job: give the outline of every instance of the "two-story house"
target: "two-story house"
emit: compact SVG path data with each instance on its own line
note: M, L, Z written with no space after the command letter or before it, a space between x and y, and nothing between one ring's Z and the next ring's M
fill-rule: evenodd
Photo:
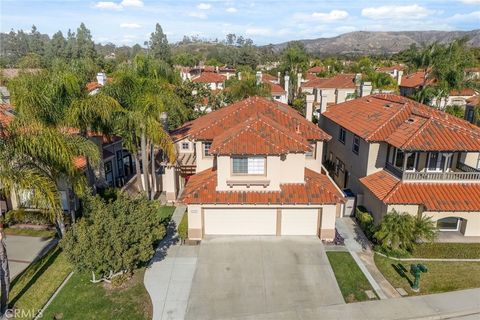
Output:
M324 144L331 138L317 126L307 120L299 113L287 105L261 97L250 97L203 116L179 128L171 134L179 149L179 163L174 170L167 168L171 177L177 172L189 177L179 200L188 205L189 239L201 239L206 235L316 235L323 239L332 240L335 235L335 218L339 216L344 199L341 192L325 172L322 166Z
M405 66L401 64L397 64L392 66L386 67L380 67L376 69L376 72L388 74L389 75L396 80L397 85L401 85L403 73L405 69Z
M320 123L322 128L333 137L327 144L325 158L334 172L333 177L336 183L342 188L350 188L357 196L357 204L362 204L371 212L377 222L388 212L394 210L432 217L441 231L457 231L466 236L480 236L480 128L456 117L404 97L392 94L378 94L357 99L332 106L322 114Z
M204 72L199 76L192 79L192 82L206 84L209 89L212 90L223 90L225 87L225 82L227 78L223 75L217 73L211 72Z

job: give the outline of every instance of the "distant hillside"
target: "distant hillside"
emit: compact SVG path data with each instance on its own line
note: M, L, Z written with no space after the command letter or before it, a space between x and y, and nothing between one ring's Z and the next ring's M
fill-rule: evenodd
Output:
M364 32L362 31L343 34L336 37L305 40L300 40L305 46L309 53L321 55L340 54L390 54L399 52L406 49L412 44L422 45L423 44L429 44L434 42L447 43L453 40L467 35L470 39L468 43L474 47L480 47L480 29L469 31L416 31L394 32ZM288 42L273 45L273 49L277 52L281 51L287 46Z

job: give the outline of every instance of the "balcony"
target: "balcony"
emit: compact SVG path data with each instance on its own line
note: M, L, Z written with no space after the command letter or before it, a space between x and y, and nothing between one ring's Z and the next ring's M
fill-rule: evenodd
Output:
M398 178L405 181L416 181L420 180L427 181L473 181L475 180L480 181L480 170L476 169L458 161L456 171L444 172L427 172L429 171L421 172L405 172L389 163L386 163L385 169L391 173Z

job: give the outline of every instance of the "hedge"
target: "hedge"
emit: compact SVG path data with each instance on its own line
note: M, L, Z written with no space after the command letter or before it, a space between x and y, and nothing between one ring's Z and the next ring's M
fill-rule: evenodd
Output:
M357 206L355 216L361 228L369 239L372 240L373 235L375 226L374 225L374 220L373 216L369 213L365 207L361 206Z
M12 210L7 212L5 218L5 224L10 225L22 223L26 224L45 225L51 225L52 223L47 214L37 211L29 211L21 209L16 210Z
M183 216L181 221L178 226L178 232L179 236L182 241L182 244L188 237L188 215L186 212Z

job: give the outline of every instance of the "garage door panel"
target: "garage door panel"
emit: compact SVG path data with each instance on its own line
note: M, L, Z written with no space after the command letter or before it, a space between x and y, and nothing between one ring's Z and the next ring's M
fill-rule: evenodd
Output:
M318 209L282 209L281 220L281 235L317 235L318 221Z
M206 235L276 235L276 209L204 209L204 226Z

